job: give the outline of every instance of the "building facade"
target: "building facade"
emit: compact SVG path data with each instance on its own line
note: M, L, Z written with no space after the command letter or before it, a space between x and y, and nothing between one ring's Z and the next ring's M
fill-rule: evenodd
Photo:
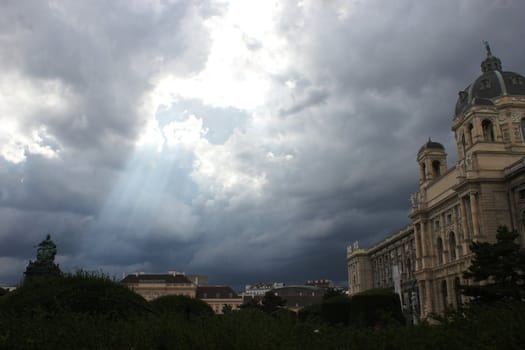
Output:
M239 296L233 291L231 287L225 286L198 286L196 293L197 298L207 303L213 310L217 314L223 314L225 309L227 308L233 311L238 310L243 303L243 298Z
M462 279L462 273L469 267L471 256L469 245L472 240L494 242L498 226L505 225L520 232L523 245L523 200L520 196L525 194L523 176L523 161L525 153L525 78L516 73L503 71L500 59L493 56L487 44L487 58L481 62L482 75L459 93L452 125L457 147L458 163L451 168L447 168L445 148L440 144L429 140L420 150L417 157L420 181L419 191L413 195L411 218L413 222L416 246L416 270L423 317L433 312L441 313L448 308L454 308L463 302L459 286L469 282Z
M185 275L176 273L158 274L139 273L128 274L121 282L122 283L148 301L155 299L162 296L173 295L183 295L195 299L197 286L188 279Z
M417 284L415 278L415 263L416 257L414 236L412 224L385 239L369 249L361 249L356 246L347 248L349 292L349 296L374 288L385 288L392 289L399 293L403 309L408 312L418 308L417 299L414 299L415 294L417 297Z
M519 232L522 246L525 242L525 79L521 74L502 70L501 59L493 56L487 44L487 56L481 63L482 74L471 84L459 93L451 126L455 138L458 162L451 167L447 167L447 154L443 145L430 139L420 149L416 157L419 170L419 190L411 196L412 208L410 216L412 223L410 234L413 238L414 247L410 263L413 267L415 283L417 288L421 318L433 313L441 313L464 302L459 289L460 285L470 283L461 277L469 265L472 257L469 247L471 241L495 242L497 229L501 224ZM348 250L349 288L351 294L377 286L388 286L390 268L384 268L392 259L381 253L373 260L371 251L389 251L396 240L382 242L368 250ZM382 257L381 263L377 257Z
M272 291L275 295L280 297L284 299L286 308L293 311L297 311L303 308L303 307L315 304L319 304L322 302L326 289L318 287L313 286L299 285L291 285L273 289Z

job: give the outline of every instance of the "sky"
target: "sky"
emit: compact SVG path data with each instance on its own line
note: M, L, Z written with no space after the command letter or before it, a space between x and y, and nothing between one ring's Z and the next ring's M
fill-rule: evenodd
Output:
M242 287L262 280L301 283L310 279L331 279L342 285L346 283L346 247L357 240L360 247L368 247L409 224L410 196L418 187L416 152L430 137L446 146L450 168L458 158L451 126L457 94L479 76L485 49L481 41L487 40L507 70L525 74L524 18L525 2L520 0L392 1L380 0L228 1L199 0L45 1L5 0L0 2L0 285L18 284L30 259L35 259L35 246L49 233L59 249L56 260L63 271L94 270L119 278L125 273L178 271L209 276L210 283Z

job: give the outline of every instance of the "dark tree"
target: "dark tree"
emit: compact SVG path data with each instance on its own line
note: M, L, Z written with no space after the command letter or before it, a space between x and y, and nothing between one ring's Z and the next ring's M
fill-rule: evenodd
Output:
M246 299L240 307L242 309L260 309L261 306L257 299L253 298L248 298L250 299Z
M326 292L323 297L323 300L327 300L334 297L340 296L344 296L346 295L344 290L340 289L333 288L329 288Z
M462 287L463 294L470 297L479 302L492 302L505 298L509 298L520 301L525 299L525 253L520 250L520 246L516 241L519 235L514 231L510 231L504 226L499 226L496 237L497 239L496 243L478 242L472 242L470 248L473 253L472 263L468 270L463 274L464 278L474 281L476 284Z
M285 300L281 297L277 295L273 292L270 291L265 293L265 295L262 300L262 311L267 312L265 313L270 313L274 312L283 307L286 305L286 300Z

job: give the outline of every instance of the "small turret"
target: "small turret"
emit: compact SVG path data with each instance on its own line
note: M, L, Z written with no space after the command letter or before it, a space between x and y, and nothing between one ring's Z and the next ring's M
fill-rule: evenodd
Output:
M445 148L442 144L432 141L430 138L420 149L417 156L417 161L419 165L420 185L439 177L447 171L446 156Z

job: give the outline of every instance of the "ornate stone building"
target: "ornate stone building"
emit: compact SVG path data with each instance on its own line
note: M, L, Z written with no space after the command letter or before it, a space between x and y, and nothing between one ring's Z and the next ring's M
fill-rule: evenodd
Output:
M462 273L468 268L472 256L468 246L472 240L494 242L498 226L505 225L520 232L521 245L525 242L525 78L519 74L502 70L501 59L493 56L487 44L487 57L481 63L482 74L471 84L459 93L452 122L452 129L456 142L458 161L452 168L447 168L447 155L442 144L429 140L421 148L416 156L419 169L419 191L412 195L412 210L410 215L413 225L412 235L415 243L415 277L419 294L420 314L423 318L432 312L441 313L448 308L454 308L463 302L458 286L469 282L462 279ZM348 255L350 293L378 285L384 279L372 265L371 251L388 250L388 242L383 242L366 251L355 251ZM362 276L353 281L353 268L361 272Z
M416 271L423 317L432 312L442 313L446 308L455 307L463 301L458 286L463 283L462 274L470 262L469 242L473 240L494 242L498 226L504 225L520 231L523 239L523 203L525 184L523 180L523 159L525 152L525 78L516 73L503 71L501 61L493 56L487 44L487 57L481 64L482 74L464 90L459 92L452 125L457 147L458 163L451 168L447 168L445 148L440 144L429 140L419 151L417 157L420 181L419 191L412 196L413 208L410 216L413 222L416 246Z
M398 289L404 310L409 311L417 307L417 301L412 298L417 294L417 285L415 279L415 245L412 225L410 225L385 239L369 249L361 249L356 246L347 248L348 273L349 287L349 295L353 295L367 290L373 288L385 288Z

